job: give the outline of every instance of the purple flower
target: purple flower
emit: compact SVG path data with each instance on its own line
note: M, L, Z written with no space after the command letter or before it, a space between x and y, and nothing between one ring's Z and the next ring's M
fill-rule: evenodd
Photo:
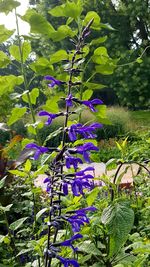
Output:
M90 191L93 187L93 183L89 182L91 181L89 180L95 178L92 175L88 174L87 175L83 175L81 178L80 176L75 178L72 180L65 181L63 184L63 191L65 195L68 195L68 188L70 184L72 191L72 192L74 196L77 196L84 195L83 189L88 188Z
M65 158L66 162L66 166L68 169L72 167L70 166L73 165L74 169L77 169L78 167L78 163L82 164L83 163L81 159L80 158L76 158L71 156L66 156Z
M99 150L98 147L94 146L93 143L88 142L90 143L85 143L85 144L81 146L77 146L76 148L76 152L83 155L83 156L85 160L85 161L90 162L89 153L89 151L93 150L91 151L97 151Z
M94 207L86 207L88 208L84 208L79 210L74 211L75 213L76 214L71 216L66 220L71 224L72 228L72 231L75 232L79 232L82 225L86 224L84 223L89 223L89 220L86 214L86 212L90 211L94 211L97 209Z
M73 241L83 237L81 234L77 234L73 236L69 239L64 241L59 244L61 246L66 246L72 248L73 251L76 252L78 248L75 248L72 244Z
M72 94L69 94L67 98L65 99L66 101L66 105L69 107L73 106L72 98L73 100Z
M73 265L75 267L79 267L79 265L77 261L73 259L64 258L60 256L57 256L57 257L64 266L65 267L70 267L68 266Z
M55 114L50 113L46 111L40 111L38 115L41 116L47 116L48 118L47 122L44 124L49 125L50 125L53 119L55 119L57 117L63 115L61 113Z
M69 137L71 141L75 141L77 138L77 134L81 134L84 138L88 139L90 138L94 138L97 136L92 132L94 131L98 128L102 127L102 124L98 123L94 123L88 126L84 126L81 124L75 124L71 125L71 127L69 129Z
M41 154L48 152L48 148L36 145L37 144L31 143L25 146L27 147L25 148L30 149L34 149L35 150L34 159L37 160Z
M92 99L94 100L89 101L91 100L81 100L80 103L85 105L90 108L91 111L96 112L97 111L94 107L93 105L98 105L103 104L103 101L99 99Z
M66 83L61 81L60 81L51 76L48 75L43 78L46 80L52 81L51 82L51 83L47 85L50 87L54 87L55 85L60 86L60 85Z
M77 172L76 171L76 176L83 176L86 171L94 171L95 170L94 167L90 167L90 166L86 168Z

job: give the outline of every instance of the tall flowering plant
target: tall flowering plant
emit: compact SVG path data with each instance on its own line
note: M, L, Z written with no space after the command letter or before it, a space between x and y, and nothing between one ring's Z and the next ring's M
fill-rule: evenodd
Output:
M64 267L73 266L78 267L79 263L76 259L76 255L78 248L74 246L74 242L84 237L80 233L80 231L82 226L89 223L89 219L87 215L88 211L93 212L97 209L92 206L70 211L64 213L62 202L62 197L66 196L70 193L74 196L84 196L85 189L90 190L93 188L93 180L94 176L88 172L94 171L94 168L90 166L86 168L79 170L79 164L82 164L84 160L89 163L90 161L90 151L98 151L98 148L91 142L86 142L82 145L74 145L74 142L81 136L85 139L91 139L95 138L95 130L103 126L98 123L93 123L89 125L82 125L81 123L73 124L69 127L68 122L69 118L74 112L74 105L83 105L89 108L92 112L96 112L96 105L102 104L101 99L85 100L76 98L73 94L73 88L81 85L81 82L74 82L74 77L82 71L77 63L83 56L83 49L85 40L90 32L90 27L93 21L92 19L82 31L76 43L74 41L75 49L73 55L71 55L67 70L69 74L69 82L64 82L60 81L50 76L46 76L45 79L49 81L48 86L55 89L55 86L60 86L64 83L67 87L67 95L64 99L66 104L66 108L65 112L61 111L56 114L53 114L43 110L39 112L39 116L44 116L47 118L46 125L50 125L54 119L60 116L64 116L64 123L61 148L51 148L38 146L37 144L33 143L28 144L25 148L34 150L34 159L36 160L42 155L40 154L49 153L55 150L56 156L50 164L50 172L48 176L44 181L48 192L50 205L49 209L48 234L47 242L44 254L45 256L45 267L51 266L53 257L54 258L60 261L60 265L64 265ZM58 243L58 235L60 230L65 229L66 224L70 224L72 235L70 238ZM74 254L74 258L69 258L62 255L62 247L67 247L71 248Z

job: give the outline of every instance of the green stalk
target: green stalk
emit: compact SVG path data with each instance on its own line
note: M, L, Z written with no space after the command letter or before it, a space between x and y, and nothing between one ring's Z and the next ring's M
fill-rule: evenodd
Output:
M31 101L30 95L29 93L29 89L28 91L29 87L28 86L26 74L23 60L23 54L21 42L19 31L19 26L17 13L15 8L16 28L17 26L17 34L19 49L20 56L21 62L21 73L23 77L24 83L24 87L26 92L27 90L27 95L29 106L29 110L30 108L33 123L35 124L36 122L35 114L33 108ZM39 145L41 144L41 143L38 132L37 128L35 128L36 134L36 139Z

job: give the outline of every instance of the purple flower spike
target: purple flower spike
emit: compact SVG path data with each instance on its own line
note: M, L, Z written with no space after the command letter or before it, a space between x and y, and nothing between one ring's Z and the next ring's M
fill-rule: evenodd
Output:
M83 176L86 171L94 171L95 170L94 167L88 166L90 167L88 167L83 170L79 170L81 171L76 172L76 176Z
M76 152L83 155L83 156L85 160L85 161L90 162L89 153L89 151L93 150L91 151L97 151L99 150L98 147L94 146L93 143L86 143L82 146L80 146L76 147Z
M64 240L66 241L60 243L60 246L64 246L71 247L74 252L75 252L79 249L77 248L75 248L72 244L73 241L83 237L81 234L77 234L73 236L69 239L68 240Z
M48 125L50 125L52 121L52 120L61 115L62 114L53 114L46 111L40 111L38 115L41 116L47 116L48 118L48 119L45 124Z
M94 100L89 101L91 100L86 100L80 101L80 103L85 105L90 108L91 111L96 112L97 111L94 107L93 105L99 105L103 104L103 101L99 99L92 99Z
M43 78L46 80L52 81L51 82L51 83L47 85L52 88L56 85L59 86L61 86L59 85L66 83L61 81L60 81L51 76L48 75Z
M68 107L72 107L73 105L72 98L73 100L72 94L69 94L67 98L64 100L66 100L66 104Z
M77 169L78 167L78 163L82 164L83 163L81 159L80 158L70 157L72 156L68 156L64 159L66 159L66 166L68 169L72 167L70 166L73 165L74 169Z
M37 160L40 156L42 154L48 152L48 148L39 146L33 143L31 143L25 146L27 147L25 148L30 149L34 149L35 150L34 159Z
M57 256L57 259L61 260L60 261L64 266L65 267L70 267L70 265L74 266L75 267L79 267L79 265L77 261L73 259L64 258L60 256Z

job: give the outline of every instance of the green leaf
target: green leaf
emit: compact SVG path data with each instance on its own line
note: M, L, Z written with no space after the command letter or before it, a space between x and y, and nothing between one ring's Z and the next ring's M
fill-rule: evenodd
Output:
M23 79L22 76L18 76L18 77L13 75L10 75L6 76L0 76L0 96L9 92L13 91L14 87L17 85L19 85L23 83Z
M20 3L18 1L10 0L6 0L2 1L2 0L0 2L0 12L4 12L6 15L14 9L19 6L20 6Z
M82 4L81 0L77 0L79 1L77 3L68 1L64 4L59 6L57 6L49 11L48 13L52 15L52 16L59 17L63 16L64 17L70 17L76 19L79 17L80 17L82 10Z
M32 249L34 248L29 248L27 249L22 249L17 255L17 257L23 254L27 253L34 250ZM32 266L30 265L29 265L30 267ZM25 264L25 266L26 266L26 265ZM0 265L0 267L1 267L1 266Z
M48 36L51 37L52 33L56 32L55 31L55 30L51 24L41 15L36 12L36 11L32 9L28 9L26 13L22 18L23 20L27 21L30 25L31 27L30 32L33 33L43 34Z
M55 137L60 134L63 130L63 129L61 126L60 128L55 131L54 131L48 135L45 141L44 140L44 145L46 145L46 142L53 138L54 137Z
M10 173L14 175L22 177L26 177L28 175L26 173L18 170L9 170L9 174Z
M11 125L17 121L21 118L23 117L23 116L26 112L27 108L26 107L20 108L17 107L13 109L12 108L11 115L9 118L8 123L9 127Z
M50 64L53 64L59 62L63 60L67 60L68 59L68 55L66 51L64 50L60 50L55 53L51 55L50 60Z
M108 228L108 233L110 238L109 247L109 258L118 253L123 245L126 241L131 230L134 222L134 214L133 210L129 207L128 203L124 202L116 203L114 203L104 209L101 219L103 224Z
M7 67L7 66L10 62L10 60L8 56L2 51L0 51L0 68L4 68Z
M57 31L56 31L51 35L51 39L55 42L60 41L66 38L67 37L73 37L77 34L77 30L74 30L74 31L67 25L62 25L58 27Z
M1 43L5 42L8 38L12 37L10 36L16 31L14 30L10 30L6 29L4 25L0 25L0 43Z
M4 212L9 212L11 208L13 205L14 204L10 204L4 207L0 205L0 210L2 210Z
M109 54L108 56L107 49L104 47L98 47L98 48L94 50L94 55L92 57L93 62L97 64L103 64L103 65L107 63L109 59Z
M59 112L59 108L57 103L59 100L59 96L53 96L53 98L52 99L48 99L46 102L46 105L43 106L43 110L45 110L49 112L55 113Z
M111 64L113 65L107 64L105 65L97 65L95 66L96 72L104 75L109 75L113 74L114 70L116 67L116 65Z
M36 215L36 221L41 217L43 213L44 213L49 209L47 208L43 208L43 209L39 211Z
M98 14L94 11L89 11L86 16L83 22L83 25L86 26L89 22L91 19L95 19L94 20L90 28L97 30L100 30L100 20L101 20Z
M92 40L90 44L90 45L94 45L102 43L106 41L107 40L107 36L103 36L105 37L100 37Z
M95 113L95 117L96 115L97 119L100 123L107 124L111 125L111 123L107 116L107 112L106 114L107 109L106 105L100 105L96 106L97 113L96 111Z
M89 100L93 94L93 91L89 89L88 89L84 91L82 96L82 100Z
M88 254L95 255L101 255L101 252L97 249L95 245L89 241L85 241L81 244L83 245L78 245L79 252L80 251L82 251Z
M10 46L9 51L10 53L15 59L16 60L20 62L23 61L24 63L27 59L31 51L31 44L29 42L25 41L21 46L21 53L20 55L20 51L19 46L15 45ZM21 59L21 54L22 54L22 58Z
M24 168L25 172L30 172L31 168L32 164L31 166L31 162L28 158L25 164L25 170Z
M141 64L143 62L142 58L138 57L136 60L137 63Z
M100 27L103 28L110 30L115 31L115 30L110 24L106 23L107 24L100 23Z
M5 236L1 235L0 236L0 245L4 240Z
M30 64L30 68L35 72L40 75L45 75L50 74L48 75L53 75L53 66L51 65L49 60L43 57L42 57L40 58L39 58L34 62Z
M88 206L91 206L94 202L96 199L99 192L99 188L97 187L95 187L89 194L86 199Z
M5 185L5 183L7 176L6 176L0 180L0 189L4 187Z
M21 227L23 224L28 218L29 217L24 217L20 219L19 219L14 222L10 224L10 229L14 231Z
M31 92L29 92L29 95L31 103L35 105L36 103L37 98L39 95L39 89L37 88L33 88ZM23 94L22 97L23 101L27 103L29 103L29 99L27 94Z
M84 87L86 87L90 89L95 90L102 89L106 87L105 85L88 82L84 82L86 83L83 83Z

